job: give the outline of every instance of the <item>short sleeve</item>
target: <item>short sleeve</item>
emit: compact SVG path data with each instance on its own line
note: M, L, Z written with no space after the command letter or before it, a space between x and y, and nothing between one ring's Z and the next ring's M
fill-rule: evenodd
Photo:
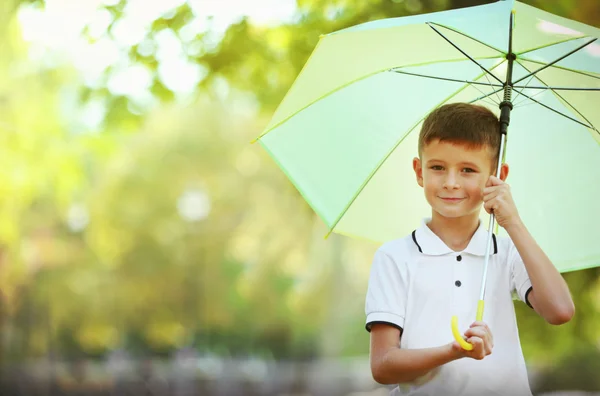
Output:
M528 294L532 289L532 285L528 274L522 259L513 242L509 238L508 259L508 263L510 264L511 272L511 291L516 293L520 300L524 302L529 306L532 307L528 300Z
M370 332L372 325L378 323L386 323L402 330L404 326L407 298L407 269L405 263L397 263L386 253L380 249L375 254L371 269L365 304L366 322L366 329Z

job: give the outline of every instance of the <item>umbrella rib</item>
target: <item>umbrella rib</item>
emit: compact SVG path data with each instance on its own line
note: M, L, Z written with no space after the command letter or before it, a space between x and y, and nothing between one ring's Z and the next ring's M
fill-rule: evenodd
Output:
M401 74L404 74L414 76L434 79L453 82L457 82L478 85L482 85L496 87L501 87L501 84L496 84L481 82L465 80L456 79L440 77L421 74L408 72L396 69L391 69L390 71Z
M600 79L600 77L576 70L571 69L555 65L553 63L560 61L583 47L581 47L573 51L550 64L546 64L538 61L522 58L523 60L534 63L545 66L532 73L531 71L520 62L518 62L529 74L517 81L517 83L527 78L531 78L534 76L540 80L536 73L549 66L553 68L584 75L591 78ZM545 87L529 86L526 84L525 86L521 85L513 85L513 88L521 88L517 95L521 93L526 88L545 90L549 89L553 91L555 90L578 91L600 91L600 88L591 88L569 87L549 87L547 84ZM501 91L497 90L489 94L478 98L477 98L470 102L471 103L484 99ZM595 41L595 39L583 45L585 46ZM579 113L574 107L569 104L573 109ZM562 96L561 99L568 103ZM554 94L560 97L555 91ZM584 118L583 115L579 114Z
M496 89L496 90L484 95L474 99L469 102L470 103L474 103L480 100L484 100L489 97L498 93L499 92L504 91L504 88L499 88L501 89ZM495 103L494 101L491 102L495 104L496 105L499 103ZM481 92L480 90L479 92Z
M518 103L517 104L515 99L513 99L513 103L514 107L521 107L523 103L525 103L528 99L532 100L537 96L546 92L541 90L539 91L529 97L524 96L526 95L522 95L523 97L523 99ZM522 94L522 93L524 89L523 88L520 92L519 90L519 94Z
M490 97L495 94L497 95L498 93L504 90L504 87L502 87L498 89L493 91L492 92L479 97L469 102L471 104L480 100L484 100L489 97ZM505 58L503 61L493 67L495 68L499 66L507 60ZM492 99L492 103L496 105L497 103L493 102L493 100Z
M492 100L491 100L495 105L499 105L501 102L502 101L498 93L496 93L496 97L498 100L498 102L497 103ZM485 76L487 81L491 84L491 82L487 74ZM484 94L484 92L480 90L475 86L474 86L475 88L483 94Z
M489 48L494 50L503 55L505 55L503 51L490 45L471 36L455 29L448 26L444 25L434 22L428 22L428 24L438 26L454 32L470 39Z
M330 227L327 236L332 232L364 189L371 180L375 174L380 168L383 165L396 149L413 130L425 119L426 115L418 120L399 141L395 143L391 150L385 155L366 179L361 185L343 210ZM471 84L465 84L460 88L443 100L437 105L434 108L446 102L467 88ZM474 79L480 79L485 73L482 73ZM502 64L502 62L493 67L492 70Z
M483 96L481 96L469 102L471 104L480 100L483 100L499 92L504 90L504 88L501 88L494 91Z
M519 95L526 88L528 88L528 85L535 77L532 75L528 81L525 85L526 86L517 87L513 86L513 89L517 90L517 94L513 99L512 97L512 101L514 104L516 100ZM515 88L521 88L521 90L519 91ZM541 90L540 92L542 92Z
M433 26L433 24L428 22L427 25L430 27L438 34L443 38L456 49L469 59L477 65L488 74L492 76L495 79L501 84L503 84L503 82L496 76L479 63L469 55L460 48L443 34L437 29Z
M591 125L588 125L555 109L538 101L527 95L521 92L521 95L540 105L545 108L565 117L566 118L571 120L587 128L595 130L597 129Z
M600 79L600 76L595 75L580 71L580 70L571 69L566 67L556 65L552 65L551 68L553 69L557 69L583 75L592 78L596 79ZM525 61L537 64L544 65L546 63L539 61L526 58L518 58L524 61Z
M532 75L536 74L545 69L551 66L573 54L583 48L584 48L598 39L596 38L595 38L582 45L562 56L549 63L546 64L537 70L521 78L512 84L516 84L522 81Z
M494 105L494 106L499 105L500 101L496 102L494 102L493 97L492 99L491 96L488 99L490 100L485 102L490 103ZM473 85L473 89L474 88L479 92L485 95L485 92L478 88L477 85ZM496 96L498 97L497 93Z
M588 128L598 132L600 134L596 128L577 110L567 101L561 96L556 93L555 94L563 100L575 111L587 121L590 125L585 124L567 115L540 102L525 94L520 90L519 94L548 109L561 115L571 120ZM488 94L481 96L470 101L469 103L474 103L480 100L483 100L492 95L504 89L499 89ZM544 82L540 80L542 83Z
M535 76L540 82L548 87L553 93L555 95L562 100L574 111L586 121L589 125L589 126L586 125L577 120L574 120L577 122L595 131L599 134L600 134L600 130L599 132L592 123L574 106L551 87L549 87L539 76ZM529 69L520 62L516 61L526 70L529 71Z
M550 90L556 90L561 91L559 90L574 91L600 91L600 88L592 88L570 87L553 87L547 86L543 87L537 86L530 86L524 85L526 86L513 86L513 88L525 88L529 89Z
M499 105L499 103L495 102L492 98L488 97L486 99L482 99L485 103L493 105L494 107ZM480 90L479 92L481 92Z

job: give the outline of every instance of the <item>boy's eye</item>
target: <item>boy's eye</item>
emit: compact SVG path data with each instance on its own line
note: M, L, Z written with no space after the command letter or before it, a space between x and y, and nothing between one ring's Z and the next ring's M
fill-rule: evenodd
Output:
M434 165L430 167L430 169L435 170L442 170L444 169L443 166L439 165Z
M468 173L477 172L474 169L470 168L463 168L463 172Z

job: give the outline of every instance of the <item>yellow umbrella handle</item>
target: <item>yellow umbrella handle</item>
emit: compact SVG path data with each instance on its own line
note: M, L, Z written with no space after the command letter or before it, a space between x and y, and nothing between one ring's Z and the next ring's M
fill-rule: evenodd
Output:
M458 320L457 316L453 316L451 320L451 327L453 335L455 339L463 349L469 351L473 349L473 345L465 341L460 332L458 328ZM477 321L481 321L483 318L484 304L484 300L479 300L478 303L476 319Z

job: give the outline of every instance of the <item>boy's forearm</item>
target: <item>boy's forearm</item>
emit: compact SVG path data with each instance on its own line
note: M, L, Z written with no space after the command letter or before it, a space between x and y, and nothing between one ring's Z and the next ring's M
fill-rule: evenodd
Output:
M459 356L452 349L451 343L441 347L418 349L408 349L394 348L389 350L372 368L374 379L381 384L395 384L412 382L425 375L436 368L459 358Z
M539 314L550 323L555 324L560 324L569 320L573 313L574 309L573 303L568 286L562 276L555 267L528 231L523 223L521 222L505 228L516 247L524 263L531 281L535 296L535 302L534 307Z

